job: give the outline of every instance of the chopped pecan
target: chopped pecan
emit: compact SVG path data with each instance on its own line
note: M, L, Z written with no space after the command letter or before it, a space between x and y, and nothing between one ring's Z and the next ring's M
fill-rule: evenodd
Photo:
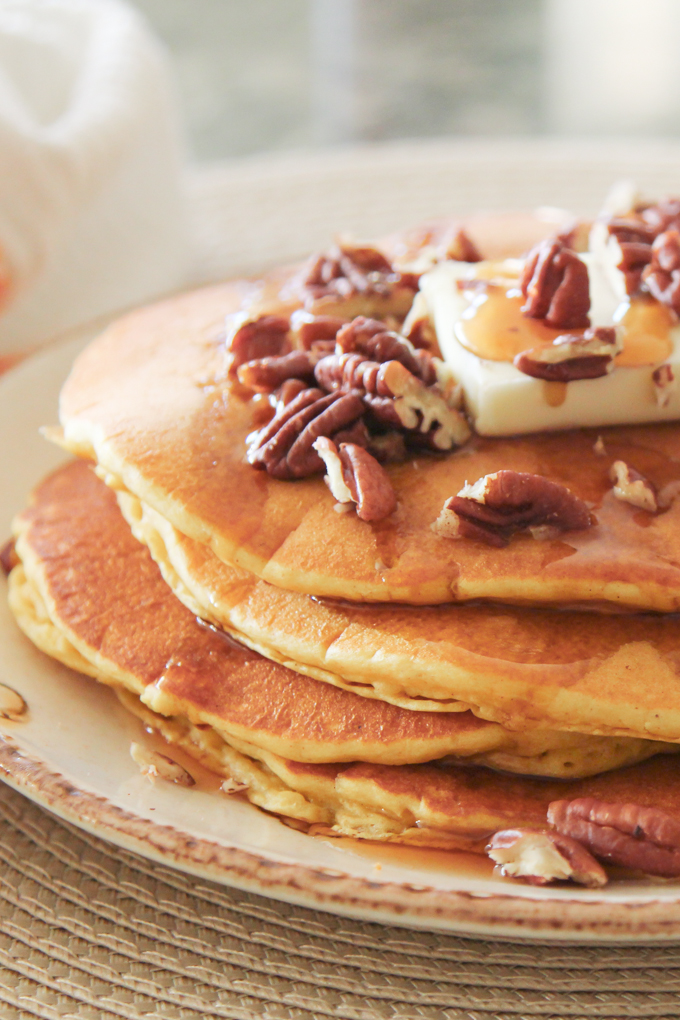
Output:
M620 251L617 267L623 274L627 293L632 296L643 289L644 275L653 258L653 245L657 237L667 230L680 228L680 199L668 199L655 205L633 208L625 215L614 215L604 220L605 225L610 237L618 243Z
M609 880L603 868L579 842L563 834L546 830L519 829L500 830L492 838L485 850L495 863L501 865L501 872L505 876L521 879L532 885L545 885L552 881L569 880L590 887L603 887Z
M231 777L224 779L220 787L221 792L230 795L238 794L247 791L248 785L237 780Z
M133 741L130 746L130 754L132 758L139 767L142 774L153 781L160 779L187 787L195 785L195 779L180 765L167 756Z
M529 252L520 279L520 287L526 300L521 312L529 317L543 319L548 326L555 328L584 328L590 325L588 314L590 307L589 281L587 268L577 254L564 246L559 240L546 240L541 242Z
M395 332L386 329L384 322L359 315L351 322L343 326L336 335L336 354L361 353L369 360L380 363L395 360L400 362L427 385L433 384L436 380L436 369L432 358L426 351L414 349L410 342Z
M632 296L638 293L642 286L644 272L652 259L652 245L643 242L627 241L618 241L620 254L617 268L623 273L627 294Z
M296 346L304 350L310 350L312 346L324 341L334 341L338 330L345 324L346 320L338 316L324 315L315 315L303 309L297 309L291 316L290 324L291 334L297 342Z
M535 474L502 470L483 477L473 484L466 484L457 495L446 501L438 518L432 526L435 533L448 538L473 538L498 547L507 545L512 535L520 531L531 531L536 538L552 537L562 531L587 529L593 522L587 505L564 486Z
M605 221L609 234L617 239L621 243L633 243L651 246L659 231L635 215L628 216L613 216Z
M522 373L538 378L551 381L568 382L580 379L595 378L605 375L614 368L614 359L623 347L613 327L597 327L586 331L582 336L567 334L557 337L553 343L522 352L516 356L513 363Z
M314 441L321 436L332 437L351 426L361 418L364 408L361 398L355 393L338 393L327 394L316 388L311 388L301 392L291 402L284 406L264 428L248 437L248 461L254 466L266 469L269 474L278 479L302 478L323 471L323 463L313 448Z
M289 321L286 316L276 315L263 315L251 320L245 313L233 317L226 338L226 347L230 356L229 375L234 376L239 366L251 360L284 354L291 350L291 344L289 338Z
M327 472L325 480L331 492L338 502L345 503L354 502L356 506L357 516L366 521L382 520L396 509L396 497L388 475L372 455L360 446L345 442L338 444L325 437L319 437L314 444L314 448L325 463Z
M676 314L680 316L680 231L673 229L659 234L652 246L652 260L643 272L643 281L654 298L671 308Z
M639 214L643 220L651 229L655 236L671 228L680 230L680 198L667 198L658 203L640 209Z
M618 500L626 502L641 509L654 513L658 508L656 489L649 480L625 462L621 460L616 460L611 467L609 474L611 479L614 483L613 494Z
M664 877L680 877L680 822L661 810L628 803L607 803L591 798L582 798L574 800L561 800L550 803L547 818L557 831L578 841L600 860Z
M426 350L436 355L440 354L435 328L430 316L425 297L422 293L418 292L415 297L411 308L401 328L401 334L416 348Z
M438 255L445 260L452 260L473 263L482 261L482 256L472 240L463 228L458 227L443 237L440 243Z
M303 287L315 298L329 296L345 298L355 294L389 296L397 285L416 291L418 284L411 274L400 274L383 253L373 246L356 244L345 240L335 244L328 252L312 257L302 280Z
M9 539L4 545L0 551L0 567L7 577L12 570L19 562L19 558L16 552L14 539Z
M661 365L652 372L652 381L657 405L662 408L668 405L673 394L677 388L677 381L672 366L666 363Z
M304 350L297 350L283 355L251 360L239 366L237 373L239 381L248 388L258 392L272 392L287 380L298 379L310 384L314 382L314 368L322 353Z

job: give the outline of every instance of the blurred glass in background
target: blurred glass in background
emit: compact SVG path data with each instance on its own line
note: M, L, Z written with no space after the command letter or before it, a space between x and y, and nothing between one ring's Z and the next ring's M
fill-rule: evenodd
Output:
M680 0L466 0L134 0L172 52L194 154L200 159L216 159L260 152L389 139L462 136L586 135L591 137L648 135L680 136Z

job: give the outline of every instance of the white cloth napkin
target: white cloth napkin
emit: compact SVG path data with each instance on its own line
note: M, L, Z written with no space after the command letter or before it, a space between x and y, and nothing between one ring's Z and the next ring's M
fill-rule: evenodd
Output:
M28 348L82 322L144 300L176 286L187 274L189 256L181 176L183 155L174 99L163 52L139 16L120 0L0 0L0 291L6 289L6 300L0 312L0 353ZM1 286L5 269L9 276L9 290Z

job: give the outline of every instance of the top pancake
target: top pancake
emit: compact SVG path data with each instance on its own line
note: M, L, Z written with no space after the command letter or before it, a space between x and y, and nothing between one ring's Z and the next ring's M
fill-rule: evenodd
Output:
M380 523L363 523L354 513L338 514L321 476L294 482L278 481L250 467L244 460L246 435L260 424L253 404L231 390L223 380L225 353L219 336L224 316L238 308L249 285L237 282L184 295L129 315L112 326L80 356L62 392L61 413L65 445L76 454L96 459L112 484L120 484L151 506L187 536L205 544L225 563L240 566L282 589L353 600L433 604L479 598L528 603L607 603L668 612L680 608L680 501L655 517L613 498L608 472L613 460L624 459L658 486L680 479L680 427L674 424L554 433L511 438L474 438L457 453L419 457L388 468L399 502L396 512ZM444 502L467 482L501 469L538 473L561 483L589 503L598 521L594 527L546 542L520 535L498 550L473 540L448 540L430 530ZM598 456L593 446L601 433L607 454Z

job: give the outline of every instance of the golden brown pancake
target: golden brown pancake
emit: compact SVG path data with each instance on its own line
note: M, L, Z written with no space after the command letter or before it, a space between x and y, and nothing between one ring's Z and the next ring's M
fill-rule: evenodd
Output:
M680 479L680 427L676 423L498 438L475 437L456 453L418 457L387 468L398 498L398 509L383 521L368 524L353 513L336 514L334 500L320 476L293 482L276 480L246 464L245 437L260 423L253 405L224 382L225 350L218 337L224 316L239 306L246 285L228 284L176 298L129 315L112 326L79 357L61 395L62 442L72 452L97 461L108 481L138 496L189 537L210 547L222 562L241 567L286 590L349 600L433 604L481 598L526 603L602 603L668 612L680 609L680 500L656 516L614 498L608 473L613 460L623 459L659 486ZM545 542L521 534L501 550L472 539L453 540L436 535L431 528L445 501L465 484L500 469L538 473L565 485L591 505L598 524ZM601 434L608 454L600 456L593 447Z
M147 544L173 591L194 613L221 626L254 649L297 670L369 697L376 697L413 710L461 711L471 708L477 714L523 732L533 727L680 741L680 621L676 615L643 614L611 615L490 605L422 607L361 605L313 599L273 587L242 569L226 566L203 545L186 538L155 512L127 494L118 493L119 502L136 536Z
M21 625L42 648L77 668L76 656L89 665L84 671L138 694L145 704L165 715L185 715L198 724L302 762L327 762L358 759L393 764L430 760L448 755L485 760L500 754L504 768L541 774L581 775L619 766L663 750L666 745L646 740L617 740L546 731L511 732L468 713L413 712L332 687L289 670L206 628L173 596L145 548L135 541L120 515L113 495L83 462L74 462L47 479L37 490L32 505L17 521L17 551L22 561L11 576L11 605ZM50 621L69 654L44 629Z
M403 745L438 739L441 733L452 734L461 745L508 738L499 727L483 723L469 714L414 713L366 700L298 675L228 642L204 627L173 597L145 548L130 535L111 494L83 462L61 468L41 485L17 525L19 563L11 573L11 603L19 620L36 643L58 658L116 687L125 705L174 743L214 770L245 787L250 800L264 808L333 833L433 846L481 849L489 834L504 825L543 823L548 802L559 796L602 795L677 810L680 805L680 769L663 754L651 769L640 764L589 780L557 782L500 775L479 766L382 764ZM379 762L342 762L348 750L371 753L376 746L385 750ZM327 762L316 760L322 747L336 760ZM152 710L158 693L163 715ZM303 760L287 758L292 748Z
M268 810L313 824L312 832L450 849L467 849L482 853L491 833L505 827L545 825L548 803L556 799L592 796L607 801L631 802L680 815L680 760L666 755L597 776L574 781L559 781L504 775L476 766L430 764L395 766L356 763L347 765L297 763L233 740L227 745L214 730L195 727L185 718L159 716L127 691L120 696L126 707L167 739L213 770L247 786L249 800Z

